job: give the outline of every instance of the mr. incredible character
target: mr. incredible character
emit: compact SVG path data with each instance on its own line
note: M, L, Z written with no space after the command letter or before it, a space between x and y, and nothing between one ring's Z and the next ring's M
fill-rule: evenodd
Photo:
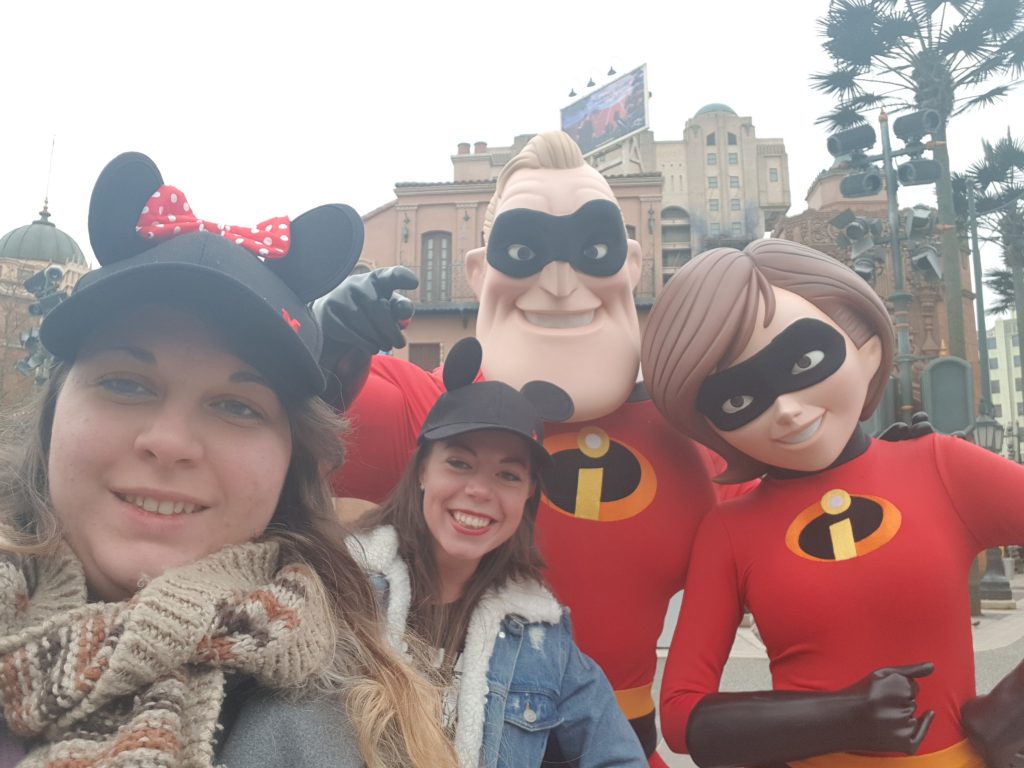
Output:
M656 646L670 598L683 587L697 523L715 503L713 456L665 424L638 383L640 333L633 292L641 273L640 244L627 238L621 213L608 182L584 160L577 145L563 132L536 135L501 171L484 223L485 245L466 254L466 275L480 303L475 333L483 348L482 375L518 387L535 378L550 381L570 393L575 405L574 422L545 425L545 446L555 458L536 525L536 538L547 567L547 577L559 600L571 608L575 636L582 650L601 664L654 765L659 765L652 686L656 664ZM421 421L442 390L442 379L400 359L374 355L364 386L346 411L352 425L345 466L333 479L337 496L379 500L389 491L414 450ZM353 279L317 307L329 340L334 340L343 392L352 398L351 380L359 380L360 366L351 364L351 349L361 347L364 354L403 343L394 321L409 314L391 289L415 286L415 277L401 267Z
M741 251L719 248L700 255L676 274L659 297L643 337L642 364L651 397L669 422L725 457L729 481L764 475L758 488L722 505L704 519L697 536L681 612L662 683L660 712L663 735L674 750L687 751L700 767L777 764L808 766L1008 766L1024 744L1024 670L1016 669L990 694L976 699L967 583L969 566L980 550L1024 538L1024 468L957 438L933 434L899 443L869 440L857 424L875 408L893 366L893 328L884 305L866 282L837 260L799 244L760 239ZM721 673L745 606L753 615L769 654L774 691L718 693Z

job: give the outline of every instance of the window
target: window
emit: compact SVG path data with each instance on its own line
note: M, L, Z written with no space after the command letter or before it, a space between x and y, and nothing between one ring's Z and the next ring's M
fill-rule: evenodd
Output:
M1021 358L1019 354L1013 356L1013 364L1015 368L1019 368L1021 364Z
M1019 337L1017 334L1013 334L1012 337L1012 344L1014 348L1019 348Z
M1000 383L998 380L990 381L990 392L993 394L1000 394Z
M778 169L773 167L774 168L769 168L769 182L779 182L779 176Z
M734 152L728 152L728 165L738 165L738 154Z
M436 343L411 343L409 346L409 358L410 362L427 371L432 371L440 366L440 344Z
M1022 386L1022 378L1015 378L1015 390L1019 392L1024 390L1024 386Z
M737 145L737 138L736 134L729 132L727 135L727 141L728 145Z
M712 222L710 225L710 232L711 236L719 236L721 233L721 228L720 224L716 222Z
M1020 416L1024 416L1024 403L1018 403L1017 406L1017 415Z
M987 347L990 351L996 349L996 338L990 336L987 340Z
M706 136L706 146L716 146L716 135L713 133L711 133Z
M451 234L447 232L428 232L422 238L420 299L427 302L441 302L451 300Z
M989 368L993 370L998 369L998 359L993 357L994 358L989 358Z
M707 165L717 165L717 159L718 155L715 153L707 153Z
M709 212L717 212L720 210L720 206L719 199L715 198L711 198L708 202L709 202Z
M738 176L729 176L729 184L730 188L739 188L740 185Z
M708 176L708 187L713 189L718 188L718 176Z
M992 407L993 413L994 418L1002 418L1002 409L1001 405L993 405Z
M636 227L632 225L626 225L627 238L635 240L636 238Z
M743 233L742 223L734 220L731 224L731 234L734 236L741 236Z
M730 210L735 211L741 211L741 204L739 199L734 198L730 200Z

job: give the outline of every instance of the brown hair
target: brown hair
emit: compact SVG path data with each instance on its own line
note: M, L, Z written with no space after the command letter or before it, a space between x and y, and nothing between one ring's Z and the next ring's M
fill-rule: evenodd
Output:
M580 149L568 134L561 131L550 131L535 135L502 169L497 179L495 191L486 210L483 225L483 235L486 242L495 217L495 212L499 205L510 177L519 170L528 169L544 169L567 170L580 167L586 164Z
M875 335L880 339L883 363L870 384L860 418L864 419L873 412L881 398L890 374L894 348L894 331L888 311L871 286L849 268L829 256L799 243L776 239L755 240L744 249L718 248L701 254L679 270L658 296L643 335L641 362L645 383L655 405L674 427L722 455L729 467L717 481L738 482L760 476L768 468L734 449L714 431L696 407L697 392L707 376L730 366L752 336L760 302L764 301L766 325L774 314L773 286L797 294L826 313L859 347Z
M315 685L342 696L367 768L397 768L408 765L456 767L454 752L440 726L440 698L436 689L392 651L385 641L376 593L342 541L346 533L337 521L324 472L341 464L343 422L322 400L313 398L296 401L282 400L290 422L293 450L278 506L263 539L280 543L283 561L306 562L320 578L325 598L335 617L336 652L333 665ZM44 554L53 550L62 538L61 526L48 497L48 455L56 402L72 364L64 362L54 368L48 383L35 399L5 415L0 424L0 551L21 555Z
M424 518L420 480L421 468L435 442L424 442L418 449L392 493L382 505L362 516L358 523L359 529L366 531L385 524L392 525L397 531L399 556L408 564L411 585L410 625L421 638L434 647L443 649L446 661L453 664L463 643L471 616L482 596L490 589L500 587L510 579L542 581L543 562L534 542L534 529L542 490L537 461L531 457L530 474L535 490L526 502L521 524L507 541L484 556L461 597L453 603L440 609L437 605L440 589L439 574L433 552L432 539Z

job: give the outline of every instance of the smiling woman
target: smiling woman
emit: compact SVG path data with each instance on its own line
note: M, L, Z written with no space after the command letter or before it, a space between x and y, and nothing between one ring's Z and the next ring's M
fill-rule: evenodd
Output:
M73 294L44 320L40 338L59 361L40 399L5 425L0 446L0 665L5 671L0 691L6 721L0 765L6 767L27 751L33 765L213 766L450 766L455 758L440 728L437 692L382 641L373 589L343 543L323 473L340 461L339 421L318 397L325 384L318 366L321 333L306 304L346 275L362 247L361 219L347 206L322 206L290 222L283 218L235 231L195 219L180 190L164 185L154 164L141 154L116 157L99 178L90 208L90 234L101 268L82 277Z
M544 585L533 533L541 492L541 471L551 460L543 445L543 421L563 421L572 415L571 399L559 386L535 380L519 391L499 381L475 381L483 352L476 339L464 339L450 351L444 367L445 392L427 415L419 436L420 446L390 499L360 520L361 533L349 546L385 595L392 640L400 647L411 635L422 638L437 651L437 663L448 686L444 718L463 768L538 768L543 761L586 768L647 765L639 741L618 706L605 675L574 643L568 615Z

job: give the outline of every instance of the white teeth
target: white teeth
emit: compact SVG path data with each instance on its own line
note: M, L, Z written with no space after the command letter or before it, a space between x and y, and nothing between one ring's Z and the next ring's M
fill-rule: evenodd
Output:
M809 440L817 431L821 424L822 417L818 417L802 431L794 435L780 439L780 442L787 444L798 444Z
M572 313L540 313L525 311L524 316L529 323L540 327L556 329L565 328L575 328L587 326L593 321L595 313L592 309L591 311Z
M135 496L121 496L122 499L148 512L167 516L191 513L205 509L198 505L181 501L160 500L149 497Z
M491 524L491 520L485 517L470 514L459 511L453 511L451 514L458 524L464 527L474 529L482 529Z

